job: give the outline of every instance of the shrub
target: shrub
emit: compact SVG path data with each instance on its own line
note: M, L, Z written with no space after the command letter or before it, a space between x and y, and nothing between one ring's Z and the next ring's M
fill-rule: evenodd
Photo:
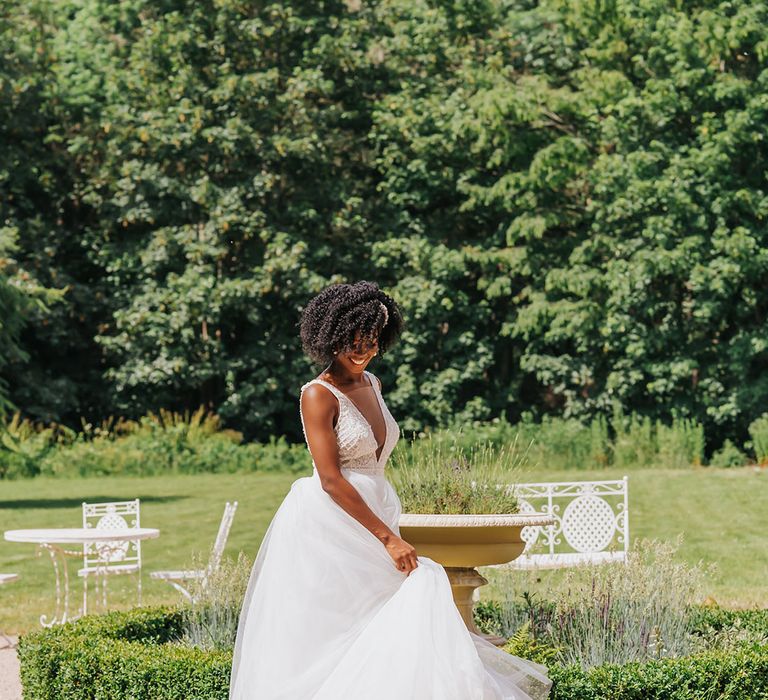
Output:
M539 663L549 667L553 665L556 661L559 653L558 649L536 638L532 632L530 622L526 621L507 641L503 648L507 653Z
M620 406L615 403L611 425L614 435L612 462L614 466L623 468L652 466L656 456L656 444L654 438L652 421L647 417L640 417L633 413L629 417L625 416Z
M469 431L458 425L439 432L435 436L446 435L463 436L463 445L467 447L474 443L488 443L498 446L516 442L527 447L527 459L532 467L541 465L554 469L586 469L607 466L610 458L610 443L607 423L601 415L586 424L574 418L566 419L545 414L537 423L531 413L524 412L519 423L511 425L504 417L485 422L473 422Z
M729 610L705 604L691 604L686 611L692 644L697 651L724 650L733 649L745 642L768 646L768 609ZM520 629L525 629L526 635L544 647L554 650L547 631L555 617L556 605L554 601L541 599L526 590L517 599L505 601L491 600L479 600L474 607L475 624L482 632L509 637L515 636ZM517 647L522 649L524 644Z
M503 635L501 619L503 609L501 603L495 600L480 600L473 606L473 614L476 627L483 633L499 635Z
M657 463L666 467L683 468L690 466L700 466L703 461L705 442L703 425L689 418L681 418L675 414L672 424L668 426L657 420L655 425L657 445Z
M570 571L566 577L563 591L557 601L557 609L550 634L562 649L561 662L578 663L587 668L610 663L622 663L653 658L683 656L691 650L690 626L686 607L700 596L704 571L701 565L691 568L674 560L676 546L641 539L629 554L627 563L609 564Z
M716 605L698 605L691 607L690 614L694 634L700 635L709 629L721 631L734 626L752 630L758 633L768 635L768 608L762 609L732 610L722 608Z
M197 700L226 700L228 696L232 651L190 648L182 644L184 614L182 609L163 606L82 618L78 621L20 636L18 649L24 697L36 700ZM587 670L574 666L560 667L552 655L552 649L523 629L509 641L505 648L509 652L546 663L554 683L549 700L604 700L610 697L625 700L698 700L709 697L724 700L763 699L768 693L768 649L754 644L739 643L731 651L712 651L688 657L622 665L607 665ZM717 624L727 624L729 613L706 611L702 615ZM764 623L761 612L751 617L755 625Z
M83 700L97 698L104 700L177 700L181 697L202 700L227 697L232 652L210 652L186 647L178 643L182 630L182 611L179 607L136 608L128 612L111 612L101 616L87 616L74 622L20 636L18 648L24 697L39 700Z
M69 477L115 475L148 476L158 474L229 473L259 471L298 473L310 471L312 459L304 443L289 444L284 436L272 436L265 443L243 443L241 433L221 428L220 418L201 409L193 413L151 412L137 421L109 418L96 427L84 422L80 433L54 425L45 427L15 418L0 427L0 479L41 475ZM423 452L443 448L476 461L483 450L502 454L506 450L518 454L520 463L552 469L593 469L611 465L626 468L659 466L679 468L702 463L704 439L702 424L675 416L670 426L634 415L627 417L617 408L610 424L600 415L588 422L544 415L539 423L527 412L515 426L503 418L419 434L419 440L413 437L411 455L403 458L410 463L423 459ZM712 458L713 466L741 466L747 458L727 440L723 449ZM754 445L763 445L759 424L753 432ZM402 454L396 451L393 462ZM398 450L405 449L405 440Z
M710 698L720 700L761 700L768 697L768 649L754 645L744 645L733 651L715 651L682 658L653 660L645 663L634 662L621 665L609 664L584 671L576 665L566 667L552 666L549 674L554 683L549 700L702 700Z
M697 643L697 648L703 650L719 649L724 650L733 649L745 643L768 646L768 609L735 611L714 607L694 606L690 612L692 627L692 633Z
M84 423L82 431L57 440L47 450L37 449L32 435L26 435L21 444L27 445L26 452L34 452L29 461L31 465L21 476L43 475L69 477L115 475L146 476L162 474L230 473L257 471L279 471L297 473L311 469L311 459L305 445L289 445L283 437L272 437L267 444L255 443L242 444L242 434L222 428L218 416L206 413L202 408L192 414L161 411L157 414L151 413L137 421L108 421L96 428Z
M516 597L515 592L519 585L513 586L505 571L502 575L504 601L478 601L474 609L478 627L486 632L507 637L513 636L524 625L533 639L543 641L551 641L548 631L555 617L556 605L554 601L545 599L526 590Z
M721 449L714 453L710 461L710 466L722 468L735 467L743 466L747 461L746 455L728 439L726 439Z
M754 421L749 426L749 432L752 439L752 444L756 459L758 464L762 466L768 465L768 412Z
M518 427L524 444L532 443L529 453L529 459L532 465L553 468L587 469L607 465L609 457L609 446L607 428L604 418L598 416L588 426L574 418L567 419L544 415L539 423L534 423L530 414L524 414L523 419Z
M527 461L532 466L541 466L551 469L592 469L610 466L625 468L652 467L683 468L703 464L705 441L703 425L695 420L674 415L670 425L634 414L626 416L617 403L610 424L601 414L586 422L576 419L545 415L536 423L531 413L524 412L519 423L512 425L503 418L485 422L474 422L468 431L459 425L429 434L436 440L458 439L465 448L474 443L486 442L499 446L517 441L528 446Z
M11 418L0 423L0 478L14 479L32 477L40 473L40 460L53 449L58 434L68 429L51 426L46 428L27 419L22 419L17 411Z

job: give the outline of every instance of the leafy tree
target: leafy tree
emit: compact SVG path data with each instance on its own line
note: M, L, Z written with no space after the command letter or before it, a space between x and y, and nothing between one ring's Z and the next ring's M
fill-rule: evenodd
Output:
M47 271L49 266L51 229L61 225L55 201L59 184L50 152L45 143L48 112L46 90L51 81L47 71L49 56L39 50L45 29L36 3L5 3L0 19L0 173L0 374L0 412L19 406L47 417L47 402L54 399L49 386L37 381L46 372L39 364L42 358L36 353L32 339L36 333L46 335L52 306L61 296ZM27 255L27 248L37 249L34 256Z
M60 289L61 302L32 310L27 328L9 335L20 351L1 368L11 399L32 416L69 422L117 413L136 416L160 407L178 410L207 404L252 439L283 433L298 439L297 388L315 371L301 355L296 324L307 299L330 282L373 278L403 305L408 326L401 345L375 367L405 430L532 411L581 418L610 414L615 404L652 419L691 418L704 422L712 447L727 437L741 441L768 399L765 191L766 3L642 0L486 0L482 2L371 1L242 3L237 0L39 0L8 3L1 38L5 56L19 34L21 49L1 68L4 164L3 235L14 261L6 273L16 289Z

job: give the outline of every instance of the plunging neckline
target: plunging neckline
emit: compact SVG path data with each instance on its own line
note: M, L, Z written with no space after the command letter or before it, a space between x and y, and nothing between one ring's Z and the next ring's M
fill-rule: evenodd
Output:
M384 440L378 455L374 452L377 467L378 467L386 445L389 433L389 427L384 412L378 388L374 387L374 380L368 371L364 369L364 374L368 379L370 388L373 389L383 422L385 431ZM333 388L348 400L368 428L375 442L376 440L375 433L372 426L355 403L347 394L337 387L329 382L319 378L314 379Z

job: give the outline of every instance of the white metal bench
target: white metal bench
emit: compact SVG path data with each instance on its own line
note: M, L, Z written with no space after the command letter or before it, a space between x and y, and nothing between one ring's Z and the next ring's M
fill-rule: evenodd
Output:
M518 484L512 487L518 498L521 513L539 513L551 515L557 520L554 525L523 528L521 535L526 543L523 553L514 561L492 568L527 569L554 569L588 563L626 562L629 544L628 477L618 480Z

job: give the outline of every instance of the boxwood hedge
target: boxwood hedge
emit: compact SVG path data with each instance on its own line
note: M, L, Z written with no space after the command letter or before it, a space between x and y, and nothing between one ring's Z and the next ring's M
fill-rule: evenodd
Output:
M154 607L134 609L128 612L113 612L100 616L87 616L74 622L21 636L18 644L24 700L182 700L209 700L227 698L232 652L210 652L175 644L183 630L181 608Z
M185 647L177 643L182 631L182 612L180 608L160 606L86 617L65 625L21 635L18 648L25 700L227 700L232 652L211 652ZM734 650L710 652L688 657L622 665L608 665L586 671L576 667L551 666L549 673L554 682L550 700L697 700L708 698L723 700L768 700L768 647L745 643ZM708 624L728 623L731 612L708 612ZM754 624L766 622L765 613L757 613L750 618Z

